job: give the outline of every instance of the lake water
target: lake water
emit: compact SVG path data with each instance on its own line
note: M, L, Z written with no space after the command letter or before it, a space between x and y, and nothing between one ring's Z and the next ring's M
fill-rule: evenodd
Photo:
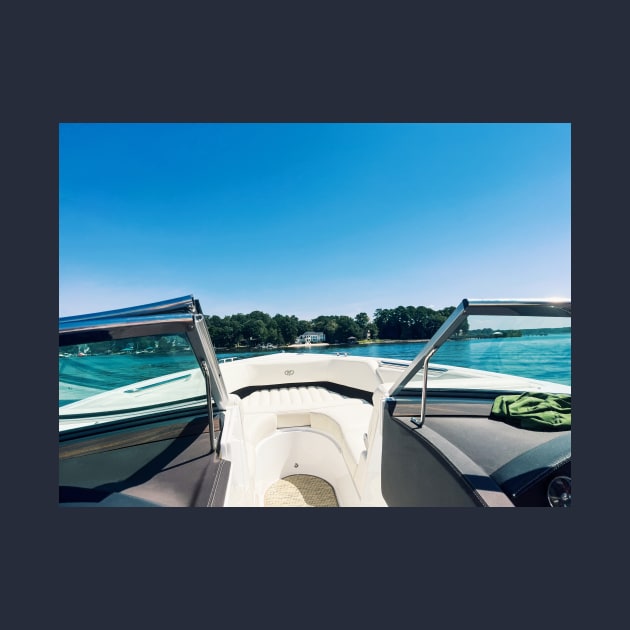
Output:
M516 337L499 339L472 339L464 341L450 341L443 345L433 357L432 362L511 374L545 380L568 385L571 385L571 333L562 333L537 336ZM319 346L300 348L287 348L284 352L345 354L352 355L394 359L413 360L427 343L423 342L408 342L406 343L379 343L342 346ZM218 358L238 357L242 358L281 351L275 350L268 352L217 353Z
M571 385L571 335L565 333L500 339L475 339L463 341L450 341L443 345L433 358L431 363L440 363L505 373L550 381L567 385ZM59 381L86 391L71 398L60 389L60 406L90 394L89 389L104 390L122 386L141 380L198 367L193 354L185 353L159 354L98 355L59 357ZM413 360L424 346L424 342L388 343L361 344L346 346L319 346L296 349L288 348L284 352L342 354L379 358ZM234 357L243 358L279 352L283 350L270 351L217 353L219 359Z

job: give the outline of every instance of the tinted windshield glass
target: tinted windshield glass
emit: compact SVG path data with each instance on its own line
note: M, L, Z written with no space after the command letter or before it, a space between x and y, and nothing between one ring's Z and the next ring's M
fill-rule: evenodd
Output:
M196 359L185 335L156 335L59 347L59 398L60 430L118 419L126 414L151 412L160 408L187 405L206 404L205 383Z
M543 381L571 386L571 319L556 317L550 318L534 317L470 315L463 324L437 351L430 359L427 384L428 388L446 388L501 389L501 381L485 378L481 375L442 368L448 366L454 366ZM421 369L408 384L407 388L421 388L423 374ZM515 381L511 385L503 380L504 385L512 387Z

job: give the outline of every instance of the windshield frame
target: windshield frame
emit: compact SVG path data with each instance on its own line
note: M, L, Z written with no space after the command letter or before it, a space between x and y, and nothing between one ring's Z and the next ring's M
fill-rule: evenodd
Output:
M204 377L211 438L213 450L215 445L213 422L213 407L219 411L224 411L227 407L229 396L222 377L218 362L199 302L191 296L185 296L180 298L118 310L60 318L59 323L59 347L74 345L155 335L181 335L186 337ZM64 433L74 431L70 429Z
M392 399L402 394L406 386L422 368L423 371L420 425L424 422L427 396L428 365L430 360L437 351L461 326L464 321L471 315L538 317L571 317L571 304L570 300L559 298L554 299L514 300L509 299L497 300L473 300L463 299L450 316L442 325L401 375L391 386L389 395Z

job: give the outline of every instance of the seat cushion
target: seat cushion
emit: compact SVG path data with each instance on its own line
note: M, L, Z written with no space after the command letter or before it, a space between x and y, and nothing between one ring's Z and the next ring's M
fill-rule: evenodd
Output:
M242 401L244 413L257 413L270 412L279 413L293 411L309 411L331 406L352 405L360 405L364 402L355 398L349 398L325 388L316 386L309 386L305 387L290 387L274 389L266 389L258 390L245 397Z

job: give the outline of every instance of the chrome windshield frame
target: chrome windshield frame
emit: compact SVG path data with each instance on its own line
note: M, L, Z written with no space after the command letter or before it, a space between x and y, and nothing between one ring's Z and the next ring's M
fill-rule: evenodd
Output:
M84 337L89 336L98 340L119 339L136 336L183 333L187 338L205 379L208 405L210 436L213 451L215 446L213 415L213 407L220 411L225 411L228 405L229 397L199 302L190 295L180 298L129 308L69 317L59 318L59 342L64 345L78 343Z
M458 329L469 315L516 316L547 317L571 317L571 301L566 299L500 300L473 300L463 299L450 316L442 325L419 353L400 377L390 386L389 397L393 398L400 395L405 387L412 379L420 369L424 369L421 405L421 416L418 426L423 425L426 409L427 376L429 360L435 353Z
M59 319L60 329L62 325L68 324L72 322L78 322L104 319L131 318L154 315L180 313L193 313L200 309L199 304L192 295L137 306L73 316L64 317Z

